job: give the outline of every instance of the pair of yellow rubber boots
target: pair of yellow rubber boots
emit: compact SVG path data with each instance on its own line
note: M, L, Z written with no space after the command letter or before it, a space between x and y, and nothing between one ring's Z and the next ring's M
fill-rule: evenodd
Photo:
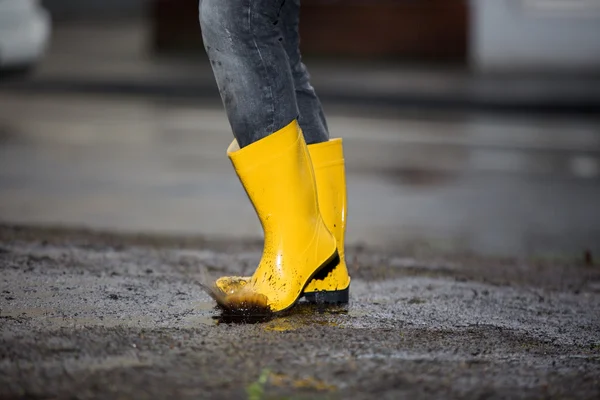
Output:
M344 240L346 220L346 183L342 139L337 139L307 146L298 123L294 120L282 129L241 149L235 139L226 152L256 212L264 230L264 248L260 263L251 277L221 277L214 283L219 295L214 298L226 310L279 312L290 308L304 295L309 302L328 303L347 303L350 281L344 257Z

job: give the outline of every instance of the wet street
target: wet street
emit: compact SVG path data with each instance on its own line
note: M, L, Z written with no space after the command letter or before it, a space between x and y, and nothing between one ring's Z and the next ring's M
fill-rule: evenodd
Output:
M98 96L0 94L0 217L4 225L0 229L0 398L190 398L373 398L431 397L467 398L597 398L600 393L600 272L592 257L598 253L599 211L598 128L589 121L549 118L545 120L480 118L472 116L372 118L366 113L332 112L330 118L332 134L345 137L350 206L347 250L352 281L350 306L325 310L306 305L295 308L290 315L257 325L220 323L212 301L198 286L224 274L250 274L260 257L260 227L223 151L231 139L223 112L214 105ZM65 227L61 229L13 228L6 224ZM97 235L76 227L107 231ZM481 256L454 255L473 251Z
M225 274L249 273L260 258L260 243L171 236L94 234L83 231L32 229L0 227L0 398L7 399L132 399L179 398L300 399L443 398L564 398L597 399L600 394L600 270L596 267L560 262L519 262L514 260L468 257L413 257L352 247L347 250L352 278L350 305L343 307L322 308L301 303L285 316L258 324L223 323L210 298L197 285Z
M139 41L138 32L115 34L91 29L90 37L117 45L76 47L73 32L57 32L58 42L34 79L23 85L0 84L0 399L193 399L216 398L264 399L533 398L600 398L600 119L594 115L491 112L363 105L324 97L332 137L344 137L349 202L347 258L352 280L349 306L327 308L301 304L284 316L255 325L225 322L200 286L226 274L251 274L261 255L261 228L224 152L232 138L224 112L214 96L171 96L164 87L157 93L97 89L105 79L165 79L188 75L191 68L140 61L129 49ZM332 90L336 84L329 70L316 66L313 79ZM395 87L373 73L374 88ZM84 65L66 77L65 65Z
M600 252L600 123L588 118L458 115L428 114L427 118L412 115L387 117L333 104L328 108L332 136L341 136L345 139L349 201L348 243L387 248L408 245L428 249L500 255L579 257L585 250ZM260 226L224 152L232 137L220 104L103 96L0 93L0 220L13 223L74 226L126 231L187 233L232 238L260 238Z

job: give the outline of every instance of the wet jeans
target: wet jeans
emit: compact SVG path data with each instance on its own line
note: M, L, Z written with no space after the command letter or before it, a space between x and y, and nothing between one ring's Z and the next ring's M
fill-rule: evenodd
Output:
M284 127L297 118L308 144L328 141L329 135L321 104L309 80L309 75L305 66L302 62L299 47L299 20L300 0L199 0L199 15L204 45L210 61L227 115L235 137L242 148Z

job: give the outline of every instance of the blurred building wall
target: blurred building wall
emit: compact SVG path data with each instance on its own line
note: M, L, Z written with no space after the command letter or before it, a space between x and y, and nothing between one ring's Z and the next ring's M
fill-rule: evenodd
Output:
M392 58L408 60L443 62L467 62L469 15L468 0L302 0L300 32L302 52L306 56L361 58ZM155 52L200 52L202 47L197 12L198 0L154 0L152 8L152 40Z
M42 0L43 5L49 10L53 18L58 20L71 19L113 18L139 17L145 14L148 6L153 0Z
M468 0L345 0L341 1L321 0L303 0L301 14L301 45L304 53L325 56L345 56L361 58L391 58L420 61L449 62L456 61L463 62L467 61L469 15Z
M472 11L470 47L471 63L476 70L484 72L530 70L539 72L563 70L579 71L586 70L600 72L600 0L471 0Z

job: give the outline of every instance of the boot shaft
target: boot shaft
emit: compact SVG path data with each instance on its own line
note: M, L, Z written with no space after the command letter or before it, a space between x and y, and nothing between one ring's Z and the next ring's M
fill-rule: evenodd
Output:
M343 143L341 137L327 142L309 145L308 147L314 171L318 195L318 201L322 217L327 227L335 237L338 244L338 252L343 259L344 251L345 232L347 213L347 197L346 188L345 165L343 150Z
M320 218L314 172L311 167L309 154L298 124L294 121L276 133L262 139L257 143L240 149L238 143L234 140L227 150L227 154L256 212L265 233L265 248L278 245L277 233L285 230L296 232L299 237L305 237L312 234L311 228L320 222Z

